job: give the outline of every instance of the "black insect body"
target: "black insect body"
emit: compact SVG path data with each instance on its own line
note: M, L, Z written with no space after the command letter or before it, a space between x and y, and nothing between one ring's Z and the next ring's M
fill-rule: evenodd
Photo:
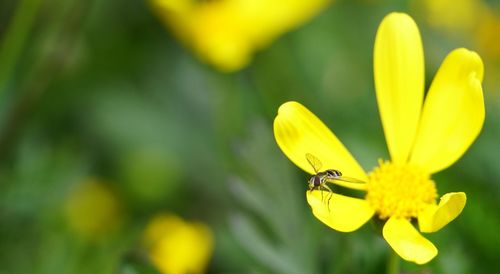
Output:
M329 203L333 195L333 191L326 183L335 183L339 184L339 181L350 183L361 184L366 184L358 179L347 177L343 177L342 173L338 170L332 169L328 169L320 172L322 165L321 161L312 154L306 153L306 158L309 163L314 170L315 174L309 179L308 184L309 191L320 190L325 190L329 192L327 201L328 205L328 209L330 210ZM323 192L321 192L322 198L323 201Z
M310 178L309 183L309 190L320 190L323 188L331 191L327 185L325 184L330 180L334 180L339 178L343 175L340 171L332 169L331 169L320 172L318 172Z

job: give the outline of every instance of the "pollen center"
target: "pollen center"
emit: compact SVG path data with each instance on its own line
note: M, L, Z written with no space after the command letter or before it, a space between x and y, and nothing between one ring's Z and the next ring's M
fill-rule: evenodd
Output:
M417 217L420 211L424 209L427 205L435 203L437 196L437 192L434 181L430 179L429 173L417 167L407 164L395 164L388 161L379 160L379 166L374 168L368 175L368 179L366 199L375 210L380 219L387 219L392 216L409 219L413 217Z

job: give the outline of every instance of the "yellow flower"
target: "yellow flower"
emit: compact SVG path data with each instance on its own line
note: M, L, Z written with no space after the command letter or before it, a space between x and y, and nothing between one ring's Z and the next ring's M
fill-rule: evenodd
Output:
M452 33L457 32L457 33L469 31L473 29L485 8L485 3L481 0L414 0L412 4L422 15L432 27L434 27L442 29Z
M88 179L75 187L68 196L64 205L64 211L67 222L70 228L78 234L89 239L97 239L116 228L120 225L123 220L120 204L114 193L98 180L94 179Z
M174 31L178 38L191 47L199 56L203 60L216 66L221 70L229 72L238 70L248 64L254 51L267 45L279 35L300 25L324 8L331 0L311 0L307 1L299 0L229 0L207 1L185 0L151 0L152 7L166 25Z
M167 214L154 217L147 226L144 233L144 243L147 248L150 259L155 266L164 274L195 274L204 273L206 266L208 263L213 250L213 236L211 230L205 225L201 223L188 223L176 216Z
M481 50L480 52L488 56L494 60L500 61L500 47L498 43L498 37L500 37L500 10L486 9L482 15L476 32L475 34L475 38L477 45Z
M449 33L459 33L461 37L474 40L478 50L484 56L492 57L488 59L500 59L500 48L497 41L500 34L500 10L496 9L483 0L417 0L412 2L415 10L419 11L426 20L431 26L445 31Z
M374 73L377 101L391 160L379 161L379 165L367 174L338 139L313 113L297 102L287 102L280 107L274 122L274 132L277 143L286 156L299 167L311 174L316 173L305 157L309 152L321 161L324 169L338 169L346 176L361 179L366 184L339 184L365 191L364 199L345 196L333 193L330 199L324 199L331 194L316 190L307 192L306 196L315 217L335 230L348 232L356 230L375 215L384 220L383 237L399 256L406 260L421 264L426 263L437 255L437 249L432 243L421 235L410 221L417 220L420 232L426 233L438 231L460 214L466 203L466 195L462 192L454 192L443 195L438 204L436 186L430 175L450 166L462 156L478 135L483 125L485 112L481 83L483 76L483 64L478 54L462 48L452 51L443 62L432 83L424 103L424 60L421 40L418 28L412 18L403 13L391 13L385 17L378 29L374 50Z

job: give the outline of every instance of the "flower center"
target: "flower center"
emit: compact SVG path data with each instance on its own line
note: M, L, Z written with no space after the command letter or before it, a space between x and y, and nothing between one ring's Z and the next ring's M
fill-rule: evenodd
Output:
M366 199L375 210L381 219L387 219L390 217L396 217L409 219L418 215L427 205L435 203L437 196L437 192L434 181L430 179L429 173L417 167L407 164L395 164L388 161L384 161L380 159L379 166L374 168L368 175L367 192Z

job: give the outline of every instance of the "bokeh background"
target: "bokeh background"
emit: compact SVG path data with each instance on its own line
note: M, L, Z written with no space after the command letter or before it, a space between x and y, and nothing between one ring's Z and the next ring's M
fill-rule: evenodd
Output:
M403 11L411 15L420 27L425 54L427 87L447 53L456 47L466 47L479 52L485 64L484 92L487 117L482 133L465 155L452 167L434 176L440 192L465 191L469 201L460 217L441 231L427 236L438 246L440 254L429 264L422 266L402 262L403 273L495 273L500 271L500 22L500 1L472 0L422 0L408 1L344 0L322 4L306 14L308 3L290 16L290 22L265 34L246 63L237 68L214 64L198 53L206 44L193 42L183 36L182 22L160 8L157 1L0 0L0 273L124 273L168 273L150 257L146 229L157 216L169 216L175 219L176 227L202 228L208 236L192 236L187 232L176 238L184 241L164 240L184 262L196 264L191 273L380 273L385 271L389 248L370 223L357 232L346 234L333 231L313 217L305 199L307 175L294 166L278 149L272 133L272 122L280 104L289 100L300 101L315 113L333 130L368 171L375 165L379 157L388 158L374 93L372 55L375 33L382 18L391 11ZM280 8L287 0L254 6L258 13ZM230 0L194 1L169 1L176 9L188 2L198 5ZM208 38L213 37L212 29L200 29ZM207 259L185 259L199 253ZM267 23L255 33L271 28L273 23ZM233 24L219 24L219 28L231 28Z

